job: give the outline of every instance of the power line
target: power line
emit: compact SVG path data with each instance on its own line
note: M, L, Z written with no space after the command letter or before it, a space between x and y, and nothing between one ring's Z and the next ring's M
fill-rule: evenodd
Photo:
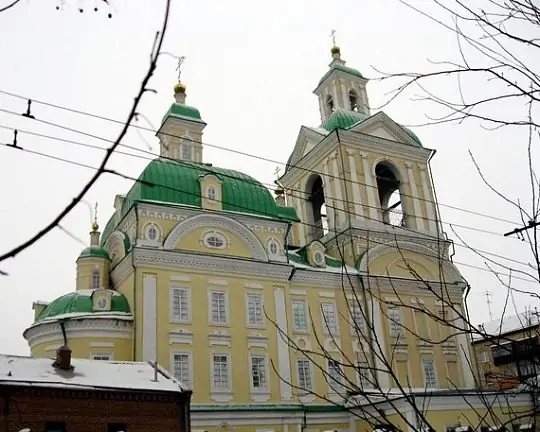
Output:
M167 189L184 194L200 197L200 195L195 193L172 187L136 178L119 172L114 170L105 170L104 172L143 184L152 187L158 187ZM440 255L430 254L423 254L424 256L435 259L448 262L452 264L467 267L497 275L507 277L508 274L498 272L478 266L459 262L444 258ZM48 154L25 149L20 146L17 150L29 153L82 167L97 171L98 168L85 164ZM237 203L232 203L222 200L216 200L224 204L230 204L242 209L252 211L252 209ZM514 279L537 284L537 281L513 275L511 276ZM320 228L318 225L310 224L306 222L300 221L299 224L313 228ZM387 243L370 239L368 243L379 245L389 244ZM0 143L0 146L13 148L12 144ZM261 216L266 216L273 217L273 215L262 213L257 213ZM401 237L409 237L413 238L413 236L407 236L401 235ZM408 250L405 247L400 250ZM258 215L254 213L254 218Z
M14 130L11 126L0 125L0 128L16 131L43 138L67 143L97 150L106 150L99 146L66 139L29 131L18 129ZM128 156L150 161L157 157L168 161L179 166L186 163L183 161L159 155L146 150L139 149L133 146L122 144L120 146L153 156L153 158L117 150L116 153ZM498 236L502 235L498 232L492 231L460 224L450 222L440 221L435 218L430 218L426 216L415 216L416 217L428 221L433 221L437 223L441 223L452 227L456 227L473 231ZM258 185L262 184L272 189L275 185L260 182L256 180L249 180L244 178L240 178L224 173L220 173L221 176L232 178L244 182ZM289 193L290 196L294 198L305 199L305 192L291 187L288 191L297 192L303 195L296 195ZM336 198L335 201L350 205L356 204L350 200L338 199ZM212 169L201 164L199 168L212 174ZM372 206L363 203L362 207L380 210L380 207ZM354 214L349 211L336 208L336 210L348 214ZM365 216L364 218L376 221L376 219ZM468 247L465 245L455 244L461 247ZM512 260L515 262L521 264L518 260ZM402 227L404 230L409 228Z
M122 121L91 113L80 110L70 108L44 101L29 98L0 89L0 93L16 98L34 102L49 107L114 123L123 125ZM516 222L491 215L466 209L451 205L438 202L424 198L418 197L413 197L407 194L401 194L401 195L439 206L498 221L515 225ZM287 164L282 162L249 153L228 148L205 142L200 142L205 146L221 150L280 165L287 166ZM95 138L100 140L109 141L108 139L82 131L39 119L35 119L39 122L80 134ZM378 186L371 185L358 181L354 181L338 176L327 174L326 177L367 187L376 188ZM131 124L129 126L140 130L144 130L156 134L158 131L153 128ZM199 143L197 140L168 133L160 132L163 135ZM289 168L294 168L313 173L321 174L317 171L296 165L289 165ZM22 115L6 109L0 109L2 111L14 115ZM131 147L127 147L139 151L143 150ZM120 144L125 147L126 145Z

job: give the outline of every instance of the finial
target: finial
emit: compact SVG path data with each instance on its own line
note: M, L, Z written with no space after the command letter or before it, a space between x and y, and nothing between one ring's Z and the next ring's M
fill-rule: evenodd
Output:
M281 171L281 168L278 166L277 165L274 171L275 176L276 174L276 179L279 179L280 176L279 175Z
M176 102L180 104L185 104L185 96L186 86L181 81L182 66L185 60L185 56L176 57L178 61L176 69L178 72L178 82L174 87L174 91Z
M98 204L96 201L94 208L94 217L92 225L92 230L93 232L97 232L99 229L99 225L97 221Z
M340 59L340 49L336 44L336 30L332 29L331 32L330 37L331 35L333 45L331 49L331 53L333 58L336 59Z
M180 56L179 58L178 56L178 61L176 69L178 72L178 83L181 83L181 80L182 66L185 60L185 56Z

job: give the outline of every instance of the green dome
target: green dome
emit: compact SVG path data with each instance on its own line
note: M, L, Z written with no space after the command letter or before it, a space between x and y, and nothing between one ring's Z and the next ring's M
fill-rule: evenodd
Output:
M363 114L354 111L350 111L342 109L336 109L332 114L321 126L324 130L332 131L336 129L348 129L359 122L367 118L367 116Z
M110 260L110 258L106 250L99 246L90 246L82 250L79 256L79 260L81 258L93 257L91 258L103 258L109 260Z
M56 299L43 309L36 322L71 314L92 314L94 313L103 314L103 312L93 312L93 306L92 295L95 290L79 290L64 295ZM123 313L127 314L131 313L129 304L125 296L116 291L108 290L112 293L111 302L111 310L105 313Z
M270 191L259 182L250 176L238 171L215 167L208 164L204 164L164 159L156 159L148 164L126 196L122 208L122 217L139 201L154 201L166 204L172 204L196 207L201 207L201 194L200 179L206 175L215 175L221 182L221 188L222 210L272 218L289 221L299 221L294 208L277 205ZM110 219L103 233L101 243L105 244L108 237L114 230L115 222Z
M166 118L170 116L182 118L186 118L190 120L194 120L199 122L203 122L200 112L197 108L187 105L183 104L173 103L168 110L162 120L162 124L166 119Z
M320 79L319 84L319 85L323 83L322 82L326 80L329 75L335 70L341 71L360 78L364 78L363 76L357 69L351 68L342 64L338 63L333 63L328 72Z

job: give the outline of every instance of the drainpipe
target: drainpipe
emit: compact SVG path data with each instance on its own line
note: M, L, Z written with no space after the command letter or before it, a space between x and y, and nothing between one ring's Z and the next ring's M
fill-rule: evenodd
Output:
M139 226L138 207L138 203L136 203L134 208L135 212L136 227L135 234L135 245L132 244L131 255L131 263L133 271L133 309L132 313L133 317L133 356L132 354L133 361L136 361L137 345L137 280L137 275L134 257L135 252L135 248L139 237Z

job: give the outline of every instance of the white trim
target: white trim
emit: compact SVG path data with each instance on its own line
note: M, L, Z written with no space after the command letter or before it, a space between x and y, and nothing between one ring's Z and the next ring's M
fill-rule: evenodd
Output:
M373 179L368 158L368 153L362 152L360 153L362 160L364 175L364 181L366 184L366 191L368 200L370 220L374 222L379 220L378 213L378 208L381 206L376 204L375 191L377 188L373 183Z
M335 294L334 291L319 291L318 294L319 297L328 298L335 298Z
M297 391L302 392L300 395L301 398L304 397L304 399L308 396L312 398L311 403L314 399L314 396L308 393L314 390L315 384L315 377L313 369L313 363L308 357L304 356L297 357L295 362L296 370L296 383L299 388ZM306 361L308 366L310 384L311 384L309 388L303 387L300 389L301 382L300 384L299 361ZM305 389L307 394L301 395Z
M245 282L244 285L245 288L252 289L264 289L264 285L260 283L250 282Z
M353 199L355 212L355 216L358 218L364 219L364 213L363 209L361 196L360 191L360 182L359 184L356 168L355 152L348 150L347 149L349 167L351 178L351 184L353 195Z
M417 229L421 231L425 231L424 217L423 214L418 196L418 190L417 185L412 167L412 162L406 162L405 165L406 165L407 175L411 190L411 199L413 203L414 215L416 223Z
M293 332L298 333L310 333L309 307L309 303L307 298L293 298L291 301L291 308L292 324ZM304 308L305 322L306 324L305 328L296 328L296 322L294 314L294 303L300 303L304 304Z
M179 350L172 350L170 353L170 359L169 370L171 375L176 379L189 388L193 388L194 379L194 371L193 354L191 351ZM181 377L177 377L175 374L175 364L174 359L175 355L187 355L188 365L188 378L189 382L184 381Z
M323 334L327 335L340 336L340 327L339 316L338 312L337 305L334 301L324 301L320 303L321 325L323 329ZM331 320L327 319L325 321L324 305L332 305L332 310L327 311L332 313L331 319L335 322L336 328L328 328L328 324Z
M214 230L209 230L204 232L201 236L201 241L204 246L209 249L225 249L229 248L230 244L229 238L223 234L218 231ZM219 245L210 243L210 238L218 240L220 243Z
M144 318L142 325L142 360L147 362L152 361L156 361L157 357L157 276L154 274L143 274L143 294L142 315Z
M115 344L112 342L90 342L89 345L89 347L102 348L113 348Z
M169 323L177 323L188 324L192 322L192 309L191 288L189 287L183 286L169 285ZM182 320L181 315L181 310L182 308L180 304L180 309L178 312L178 316L175 316L175 312L173 309L174 301L173 303L173 298L176 290L186 292L187 312L187 318Z
M288 329L287 320L287 312L285 298L284 289L279 287L274 287L274 293L276 324L277 352L278 356L278 367L280 378L280 392L281 400L292 400L292 389L289 383L291 382L290 357L290 351L286 338L281 334L281 330L286 333Z
M206 282L211 285L226 286L229 284L227 280L223 279L210 279Z
M258 402L266 402L270 397L270 377L269 370L268 355L264 353L251 352L249 355L249 381L251 397L254 400ZM263 359L263 363L266 386L265 387L257 388L253 386L253 357L258 357Z
M437 228L435 208L435 203L434 203L430 193L432 190L426 176L426 171L423 166L419 166L420 173L425 205L427 213L427 220L430 233L437 235L438 230Z
M389 388L390 379L388 374L385 369L383 362L379 357L380 356L387 357L386 338L382 323L381 303L376 299L372 299L373 308L372 306L373 315L372 320L373 320L374 336L375 340L377 340L380 347L379 355L375 355L375 367L377 371L377 379L378 383L381 388Z
M191 331L180 328L172 329L168 334L168 340L169 344L186 344L193 345L193 334Z
M214 326L228 326L230 323L230 313L229 306L228 291L224 289L221 290L217 289L208 289L208 321L209 325ZM221 321L215 322L213 321L212 312L212 294L224 294L225 316L225 321Z
M142 238L137 239L137 245L144 246L156 247L160 247L162 241L163 235L163 231L161 227L154 221L148 221L143 225L142 230ZM156 235L156 239L150 239L150 228L154 228Z
M254 259L268 261L268 256L265 249L256 235L238 221L221 215L209 214L198 214L187 219L177 224L167 237L163 247L166 249L175 249L183 237L194 230L201 228L213 227L217 229L223 229L231 232L241 239L250 250Z
M171 275L170 277L170 281L177 282L187 282L191 281L191 277L186 275Z
M291 296L305 296L307 295L307 291L305 290L301 290L291 289L289 292Z

